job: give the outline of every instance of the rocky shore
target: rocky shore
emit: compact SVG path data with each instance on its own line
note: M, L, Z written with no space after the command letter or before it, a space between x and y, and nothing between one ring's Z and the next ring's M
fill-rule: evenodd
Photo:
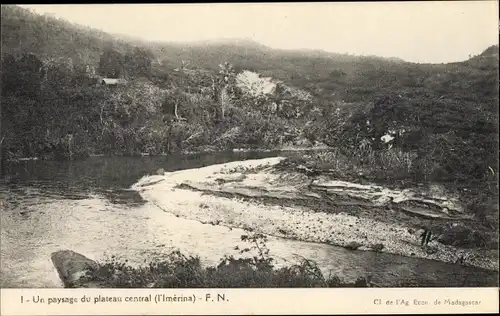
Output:
M428 247L420 247L420 232L431 223L439 221L452 227L470 219L455 197L443 196L442 190L437 186L427 190L392 190L374 185L363 185L318 177L312 181L306 175L296 172L278 171L273 167L285 158L273 158L235 162L143 177L131 188L138 191L144 199L166 212L210 225L218 225L255 231L274 236L335 245L355 250L380 251L405 256L423 258L453 263L467 257L466 265L493 270L497 270L497 252L475 249L465 249L443 244L436 240L431 241Z

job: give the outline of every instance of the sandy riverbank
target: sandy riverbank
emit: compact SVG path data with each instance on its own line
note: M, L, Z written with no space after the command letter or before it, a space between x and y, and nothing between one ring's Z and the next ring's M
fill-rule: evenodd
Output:
M436 252L430 253L421 248L418 230L414 229L418 222L417 215L451 221L467 219L461 207L453 197L444 197L436 192L426 192L406 190L402 191L391 190L376 186L362 186L350 183L328 181L321 179L310 184L306 176L289 172L277 172L272 168L284 158L283 157L235 162L144 177L133 186L143 198L165 211L181 217L209 224L250 229L270 235L312 242L326 243L346 247L354 247L360 250L376 250L394 254L451 262L466 253L470 254L467 265L497 270L496 253L471 249L461 249L434 241L430 245ZM404 213L411 213L412 219L406 222L401 219L403 215L401 209L395 210L387 207L389 199L407 205ZM415 207L415 202L435 206L430 208ZM322 203L326 199L333 201L335 205Z

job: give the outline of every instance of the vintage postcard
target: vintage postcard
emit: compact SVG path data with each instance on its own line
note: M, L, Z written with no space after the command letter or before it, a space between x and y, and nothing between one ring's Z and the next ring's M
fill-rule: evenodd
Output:
M1 315L332 314L498 313L499 230L498 175L499 26L497 1L425 1L421 2L247 3L161 4L1 5L0 219Z

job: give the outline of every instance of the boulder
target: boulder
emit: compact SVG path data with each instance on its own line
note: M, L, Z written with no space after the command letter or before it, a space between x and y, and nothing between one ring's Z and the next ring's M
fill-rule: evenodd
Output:
M98 263L80 254L70 250L61 250L63 251L58 251L51 254L51 259L63 283L66 288L77 287L88 287L92 285L85 281L85 276L90 272L95 271L99 267Z

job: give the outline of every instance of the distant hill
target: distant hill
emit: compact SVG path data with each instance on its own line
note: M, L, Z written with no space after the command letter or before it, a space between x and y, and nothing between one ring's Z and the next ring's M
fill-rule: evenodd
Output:
M406 62L398 58L385 58L374 56L360 56L327 52L320 50L295 50L273 49L249 39L221 39L188 43L150 42L125 35L116 34L112 35L93 28L77 25L64 20L45 15L39 15L14 5L2 5L2 55L9 54L17 56L24 53L32 53L42 58L55 57L71 57L74 64L97 66L104 47L110 43L117 51L124 52L138 46L150 48L156 59L156 71L167 73L180 66L183 61L189 61L189 67L216 71L219 65L229 61L238 70L246 69L259 72L263 75L286 81L294 85L307 89L313 93L322 94L326 90L332 93L324 93L325 97L335 94L335 98L354 99L345 90L352 86L357 86L367 78L380 75L383 68L382 75L396 72L400 75L408 77L421 73L441 71L444 65L422 65ZM480 56L492 56L498 58L498 45L486 49L482 54L471 59L476 63Z
M385 62L402 62L402 60L388 59L377 57L366 57L331 53L318 50L291 50L273 49L249 39L222 39L189 43L168 43L149 42L125 35L117 34L109 34L93 28L77 25L49 15L40 15L14 5L2 5L1 17L2 37L2 55L11 54L15 56L25 53L32 53L42 58L55 57L71 57L74 63L97 65L99 61L99 55L106 43L112 43L114 48L123 52L135 46L141 46L150 48L159 60L164 60L167 67L174 68L179 66L183 60L189 60L192 65L200 68L217 69L218 65L227 61L233 63L236 67L262 71L276 71L275 75L284 79L290 79L293 73L314 74L326 73L336 68L340 68L347 72L355 63L369 63L374 61Z
M495 56L498 57L499 53L499 45L493 45L488 48L482 53L478 56L483 57Z
M153 69L159 77L166 77L186 61L191 69L198 69L206 71L218 71L219 64L226 62L232 63L237 71L248 70L258 72L263 76L278 79L308 91L317 97L330 100L360 101L372 97L374 91L382 92L387 89L403 88L423 82L427 78L439 77L442 72L462 66L484 69L497 69L498 45L491 46L481 54L461 63L439 64L417 64L404 61L398 58L385 58L374 56L360 56L327 52L320 50L294 50L274 49L249 39L221 39L188 43L150 42L125 35L116 34L112 35L93 28L74 24L48 15L40 15L14 5L2 5L1 22L2 56L9 54L16 56L26 53L33 53L42 59L49 58L71 57L73 64L89 65L96 67L99 63L100 55L106 46L112 45L114 49L122 53L130 50L137 46L148 48L154 55Z
M285 67L296 58L311 58L320 59L327 64L351 62L351 63L377 61L404 63L405 61L399 58L386 58L374 56L358 56L347 54L334 53L313 49L291 50L273 49L250 39L241 39L237 38L208 40L189 43L159 42L151 42L123 34L110 34L94 28L75 24L48 14L40 15L23 8L13 5L2 5L2 53L17 54L24 52L29 52L45 56L56 54L60 57L82 58L82 55L89 55L88 62L96 62L98 52L105 42L113 42L119 50L124 50L133 45L147 46L153 49L159 58L171 58L173 62L180 62L179 58L189 59L201 65L212 66L224 59L234 63L243 62L242 57L248 57L252 59L244 63L249 64L263 62L262 58L269 58L268 62L283 62ZM483 54L498 54L498 45L487 49ZM208 54L204 56L200 56L201 51Z
M53 57L51 58L67 57L72 58L74 63L80 63L92 65L97 65L99 61L99 56L106 42L112 42L117 49L124 50L130 48L130 44L113 36L96 29L77 25L64 20L48 15L40 15L14 5L2 5L1 10L1 26L2 56L9 54L16 56L26 53L32 53L43 59Z

